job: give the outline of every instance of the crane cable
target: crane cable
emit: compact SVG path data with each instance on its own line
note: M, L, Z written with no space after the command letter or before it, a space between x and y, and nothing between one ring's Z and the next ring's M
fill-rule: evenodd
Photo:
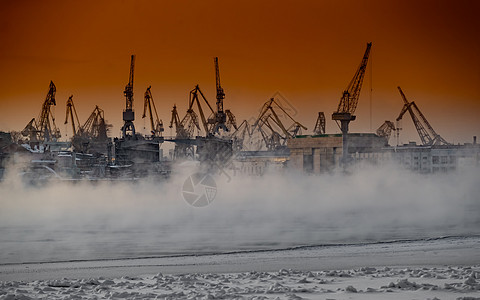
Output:
M370 54L370 96L370 113L369 111L370 119L370 132L372 132L372 102L373 84L373 63L372 52L374 51L371 51Z

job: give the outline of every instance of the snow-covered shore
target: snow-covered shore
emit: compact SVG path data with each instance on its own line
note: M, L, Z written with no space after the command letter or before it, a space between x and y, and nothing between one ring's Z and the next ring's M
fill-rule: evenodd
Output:
M102 277L97 278L75 279L41 280L29 282L22 281L4 282L0 283L0 299L173 299L463 299L467 300L480 299L480 265L457 267L452 266L442 267L391 268L387 267L380 268L368 267L346 270L330 270L317 272L289 270L284 269L274 272L206 273L193 273L170 275L159 273L155 275L136 277L124 276L120 278L109 279Z
M436 299L469 299L480 296L480 236L442 238L438 239L352 245L341 245L247 252L194 256L195 255L132 259L22 264L5 264L0 266L0 299L26 299L30 298L59 299L123 299L195 299L295 299L305 298L312 299Z

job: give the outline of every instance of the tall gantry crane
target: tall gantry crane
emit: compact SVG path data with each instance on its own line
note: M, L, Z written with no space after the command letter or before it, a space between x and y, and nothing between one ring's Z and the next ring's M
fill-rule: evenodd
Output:
M81 128L77 113L73 102L73 95L71 95L67 101L66 106L66 115L64 124L68 124L68 119L70 115L70 117L72 126L73 136L77 136L77 130L80 130Z
M325 117L324 112L319 112L318 115L314 129L314 134L317 135L325 134L326 130L325 128L326 126L326 121Z
M45 101L43 102L42 109L39 116L36 121L34 117L21 132L23 136L29 136L31 142L48 141L59 138L61 137L60 132L55 123L55 118L51 109L52 106L56 106L55 96L56 88L52 80L49 86L49 90L46 97Z
M215 67L216 83L216 87L217 111L213 113L213 117L208 120L208 123L212 125L211 135L212 134L218 133L221 128L224 132L228 132L228 129L226 125L227 117L226 113L224 111L223 106L223 102L225 98L225 94L223 88L221 87L220 80L219 66L218 61L218 57L215 57L214 60Z
M340 120L340 128L342 132L342 139L343 143L342 148L343 153L342 158L344 166L348 161L348 130L350 122L356 119L354 113L356 109L367 65L372 43L367 43L367 47L361 62L353 78L343 93L342 97L338 106L337 111L332 114L332 120L334 120L338 123Z
M146 118L147 109L148 107L149 113L150 123L152 136L155 137L161 137L164 130L163 123L163 121L159 119L156 108L151 91L151 86L149 86L146 91L144 97L144 109L142 118ZM153 114L154 112L155 118L154 120ZM153 111L152 109L153 106Z
M410 102L407 99L405 95L400 87L397 87L400 93L404 102L402 110L396 120L398 122L402 119L404 114L408 111L411 117L423 145L429 146L442 144L447 145L451 145L449 143L438 134L437 134L433 128L429 123L423 114L416 105L414 101ZM400 129L397 122L397 137Z
M133 102L133 91L134 75L135 55L131 55L131 61L130 68L129 81L125 88L124 93L126 100L126 108L123 112L123 118L124 124L122 128L122 134L124 139L130 136L135 137L135 128L133 123L134 119Z

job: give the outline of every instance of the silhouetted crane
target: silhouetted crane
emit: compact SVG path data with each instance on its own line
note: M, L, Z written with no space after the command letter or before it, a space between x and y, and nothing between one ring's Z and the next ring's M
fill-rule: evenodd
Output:
M216 83L216 87L217 111L213 113L213 117L208 120L208 123L212 125L211 135L212 134L218 133L221 128L224 132L228 132L228 129L226 125L226 120L227 116L223 108L223 102L225 98L225 94L223 89L220 83L220 77L218 61L218 57L215 57L214 60L215 67Z
M378 136L386 138L387 144L389 140L392 132L393 131L397 130L396 129L394 125L391 121L386 120L376 131L376 133Z
M428 145L426 146L442 144L449 145L449 143L438 134L434 130L417 106L414 101L409 102L400 87L397 87L400 93L404 102L402 110L396 120L398 122L402 119L403 115L408 111L411 117L423 145ZM399 127L397 124L397 136L398 134Z
M56 106L55 96L56 88L52 80L49 86L49 90L46 97L45 101L43 102L42 109L39 116L36 121L34 117L21 132L23 136L29 136L31 142L37 142L48 141L59 138L61 137L59 129L56 127L55 120L54 116L51 110L51 106Z
M124 93L126 100L126 108L123 113L123 118L124 124L122 128L122 132L123 138L125 138L130 135L135 138L135 128L133 122L135 118L133 108L133 91L134 75L135 55L131 55L131 61L130 68L129 81L125 88Z
M67 101L66 106L66 115L64 124L68 124L68 117L70 116L71 121L72 125L73 136L77 135L77 130L80 130L81 128L77 113L73 102L73 95L71 95Z
M295 120L276 102L275 98L272 98L264 103L259 115L251 128L251 135L253 135L255 130L260 132L268 150L274 150L280 146L284 146L287 139L293 138L298 134L301 129L308 130L305 126ZM287 128L280 119L279 114L275 111L274 106L284 113L286 117L294 123Z
M332 120L338 121L341 123L340 128L342 132L343 146L342 148L343 152L342 160L344 165L348 163L348 137L347 139L349 123L357 118L354 114L356 109L365 73L372 43L367 43L367 47L359 67L356 72L353 78L342 95L342 97L338 106L337 111L332 114Z
M142 118L146 118L147 107L149 111L149 116L152 136L157 137L161 137L164 130L163 123L163 121L159 119L153 98L151 91L151 86L149 86L146 91L144 97L144 109ZM155 118L154 120L153 113L155 114ZM153 105L153 109L152 111L152 107Z

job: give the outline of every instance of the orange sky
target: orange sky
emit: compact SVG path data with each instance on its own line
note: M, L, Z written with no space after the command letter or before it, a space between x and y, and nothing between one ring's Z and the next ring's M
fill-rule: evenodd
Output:
M171 108L175 102L183 116L187 104L188 92L198 83L211 103L215 104L215 85L213 57L219 56L222 85L226 92L225 108L230 108L239 121L256 116L259 108L275 92L280 91L297 110L296 118L312 131L318 110L327 113L327 132L340 132L330 116L336 108L343 90L354 75L368 42L373 42L371 58L373 68L368 70L356 114L358 119L351 124L351 132L370 132L370 75L372 69L372 125L373 131L386 120L394 120L402 108L402 100L395 86L400 85L409 99L416 102L438 133L451 142L470 142L473 135L480 135L480 40L479 1L185 1L34 1L4 0L0 12L0 60L1 64L0 99L0 130L21 130L33 116L37 118L51 79L57 85L57 125L64 136L72 130L64 125L66 99L73 94L80 121L84 122L96 104L105 110L106 119L114 125L112 135L119 136L125 102L123 90L128 80L130 54L136 54L135 91L136 128L142 131L145 123L141 118L144 91L150 85L161 118L168 125ZM419 140L408 117L403 122L402 141Z

